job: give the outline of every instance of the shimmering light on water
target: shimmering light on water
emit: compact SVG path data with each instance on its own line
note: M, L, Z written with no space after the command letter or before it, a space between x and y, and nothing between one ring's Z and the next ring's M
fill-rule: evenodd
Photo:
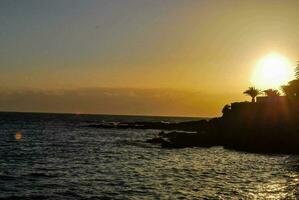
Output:
M260 155L226 150L220 147L210 148L191 148L172 150L163 149L144 143L144 139L152 137L157 131L102 129L87 128L86 125L100 120L111 121L125 120L120 117L86 116L45 115L41 116L30 115L10 116L0 114L0 198L18 198L27 197L31 199L85 199L89 198L138 199L212 199L228 199L232 197L247 199L294 199L298 198L299 172L299 157L284 155ZM27 136L22 138L22 142L14 142L15 138L11 139L11 133L20 131Z

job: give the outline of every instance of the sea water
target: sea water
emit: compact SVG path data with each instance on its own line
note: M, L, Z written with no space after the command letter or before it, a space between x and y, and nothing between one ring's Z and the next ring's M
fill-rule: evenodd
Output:
M0 113L0 199L7 199L163 199L227 199L233 197L247 199L296 199L299 195L299 156L289 155L270 155L256 154L226 150L221 147L203 148L163 149L156 145L146 144L145 140L154 136L159 132L158 130L110 129L91 128L87 125L105 122L148 121L165 121L176 122L190 120L195 120L190 118L170 118L91 115L37 114L22 113Z

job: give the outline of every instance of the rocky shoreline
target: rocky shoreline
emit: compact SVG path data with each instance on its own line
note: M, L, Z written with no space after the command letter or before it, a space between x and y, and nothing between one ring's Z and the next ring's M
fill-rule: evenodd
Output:
M290 154L299 154L299 137L297 133L299 132L299 126L297 122L299 118L299 114L295 108L291 111L285 112L285 106L278 104L241 102L239 103L233 103L226 109L224 109L223 116L218 118L213 118L209 120L191 121L177 123L155 122L142 122L120 123L106 123L93 125L89 125L90 127L99 128L135 129L152 129L161 130L160 134L153 138L146 141L147 143L158 144L163 148L207 147L218 146L222 146L225 148L250 152L261 153Z

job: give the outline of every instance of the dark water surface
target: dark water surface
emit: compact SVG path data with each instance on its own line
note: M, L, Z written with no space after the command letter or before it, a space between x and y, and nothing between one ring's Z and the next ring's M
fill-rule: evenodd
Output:
M150 138L159 131L152 130L125 130L89 128L85 125L103 121L146 121L158 120L170 121L191 120L180 118L158 118L144 117L68 115L34 114L0 113L0 198L5 199L133 199L226 199L232 197L248 199L296 199L299 195L299 157L288 155L260 155L226 150L220 147L210 148L189 148L174 150L163 149L144 143L145 138ZM22 139L17 140L14 135L19 131L22 135Z

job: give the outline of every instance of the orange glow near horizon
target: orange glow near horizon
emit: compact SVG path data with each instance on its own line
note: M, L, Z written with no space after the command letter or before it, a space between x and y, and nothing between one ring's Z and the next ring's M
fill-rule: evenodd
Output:
M294 79L294 68L289 60L285 57L279 54L275 53L271 53L259 60L255 69L252 75L252 76L251 80L254 85L260 89L270 89L268 88L276 89L280 89L281 86L287 84L290 80Z
M251 85L260 89L279 88L293 77L292 67L299 58L298 46L299 22L299 1L275 1L271 0L257 1L229 1L225 0L209 1L202 0L186 1L173 0L147 1L124 0L120 1L76 1L76 3L63 3L54 0L41 3L33 1L18 3L14 1L0 1L1 18L6 22L1 24L0 37L1 44L0 65L0 111L70 113L76 116L76 112L96 114L201 116L222 116L221 110L225 104L248 99L242 92ZM275 55L266 55L275 51Z

